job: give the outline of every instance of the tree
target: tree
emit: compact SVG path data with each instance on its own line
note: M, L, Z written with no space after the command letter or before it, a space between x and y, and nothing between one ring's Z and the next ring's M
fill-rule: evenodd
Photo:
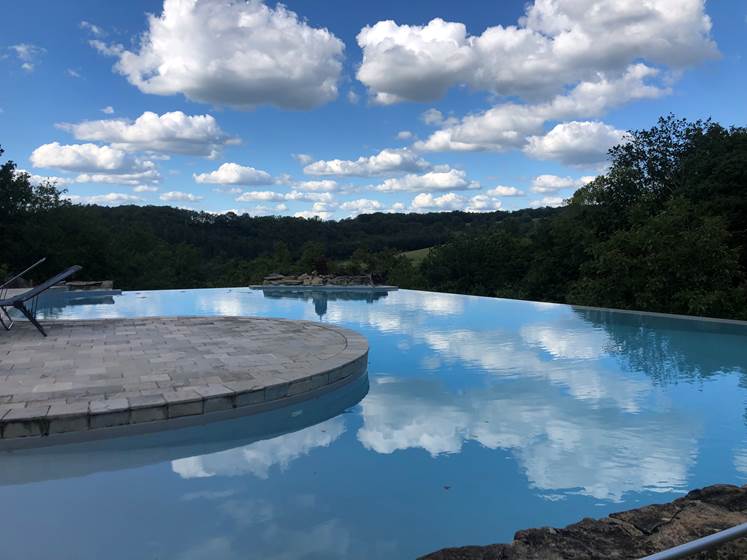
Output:
M683 198L676 198L667 203L664 210L653 218L635 224L629 229L617 231L607 240L594 247L592 260L582 266L582 277L571 289L567 299L572 303L585 305L659 311L697 315L727 316L744 308L746 300L745 279L739 264L739 251L730 245L730 236L723 219L699 215L698 207Z

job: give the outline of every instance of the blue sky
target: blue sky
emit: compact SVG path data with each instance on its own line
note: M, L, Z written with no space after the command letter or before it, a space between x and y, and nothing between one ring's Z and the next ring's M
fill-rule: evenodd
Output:
M333 0L274 2L215 0L154 0L123 2L26 0L4 6L6 26L0 45L0 141L8 156L35 178L55 177L76 202L166 204L204 210L342 218L370 211L484 211L561 204L578 186L604 169L605 149L624 139L624 131L651 126L658 116L671 112L689 118L711 117L727 125L745 126L747 1L653 0L646 5L619 0L551 0L459 3L432 1L353 3Z

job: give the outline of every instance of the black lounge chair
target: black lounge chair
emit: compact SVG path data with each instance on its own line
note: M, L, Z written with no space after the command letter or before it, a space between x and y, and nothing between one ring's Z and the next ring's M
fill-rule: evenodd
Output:
M10 330L14 323L7 309L11 307L18 309L39 331L45 338L47 335L43 328L36 319L37 298L42 293L79 271L82 267L77 265L73 266L42 283L22 293L9 297L5 297L8 287L13 281L39 264L45 259L42 259L23 272L7 281L1 286L0 309L7 319L7 325L0 312L0 323L6 330ZM31 308L27 307L26 303L31 301Z

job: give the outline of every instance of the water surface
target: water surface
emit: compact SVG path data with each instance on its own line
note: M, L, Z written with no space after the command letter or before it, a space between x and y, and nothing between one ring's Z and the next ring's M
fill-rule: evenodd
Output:
M289 294L288 298L240 289L137 292L70 305L50 301L42 315L62 319L170 315L246 315L320 320L355 329L367 337L371 347L368 378L316 401L269 414L159 434L0 455L0 500L4 505L0 534L1 558L140 559L261 559L410 558L442 547L508 541L517 529L545 525L561 526L582 518L673 499L692 488L719 482L742 484L747 476L747 376L747 326L577 309L566 306L410 291L354 299L348 294Z

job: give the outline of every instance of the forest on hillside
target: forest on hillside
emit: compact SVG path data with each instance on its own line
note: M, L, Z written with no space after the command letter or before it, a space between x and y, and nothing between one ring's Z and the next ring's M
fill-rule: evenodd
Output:
M564 207L489 213L371 214L341 221L206 213L159 206L102 207L69 203L54 184L33 185L11 160L0 165L0 276L22 269L42 256L48 257L40 276L76 264L84 266L79 278L111 279L122 289L147 289L240 286L259 281L268 273L331 272L349 273L370 272L380 280L407 288L609 307L747 319L747 129L705 121L692 122L669 115L649 129L630 132L630 141L610 149L608 170L574 194ZM431 247L425 259L413 261L402 252Z

